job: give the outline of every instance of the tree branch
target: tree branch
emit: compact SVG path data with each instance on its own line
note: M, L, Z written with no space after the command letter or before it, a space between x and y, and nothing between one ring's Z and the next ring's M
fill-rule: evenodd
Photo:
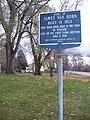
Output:
M53 50L49 50L47 53L47 56L46 54L42 61L43 64L43 60L44 61L48 58L52 51Z
M84 0L76 0L75 11L77 8L79 4L80 6L80 2L82 5L83 1Z
M5 31L7 34L8 29L8 25L6 21L5 22L5 18L4 18L2 9L1 4L1 0L0 3L0 20Z
M17 25L16 32L12 40L12 43L13 45L18 34L20 25L20 20L19 11L18 13L18 18Z

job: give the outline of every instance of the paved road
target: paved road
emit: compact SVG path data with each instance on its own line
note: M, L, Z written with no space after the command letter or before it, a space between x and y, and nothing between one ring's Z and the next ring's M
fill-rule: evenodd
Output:
M70 71L71 74L77 74L81 75L90 76L90 72L84 72L74 71Z

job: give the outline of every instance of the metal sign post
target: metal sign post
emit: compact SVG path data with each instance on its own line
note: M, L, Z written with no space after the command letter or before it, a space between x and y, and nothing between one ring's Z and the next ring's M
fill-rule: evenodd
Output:
M63 69L62 58L62 54L59 50L59 52L57 52L57 58L58 72L58 120L63 120Z
M40 36L40 41L39 45L43 48L47 48L55 50L57 50L57 57L58 73L58 113L59 117L58 115L58 120L63 120L63 78L62 80L63 74L62 57L62 51L65 49L69 48L76 47L80 46L81 42L81 26L80 11L69 11L65 12L60 12L48 13L40 14L40 33L39 38Z

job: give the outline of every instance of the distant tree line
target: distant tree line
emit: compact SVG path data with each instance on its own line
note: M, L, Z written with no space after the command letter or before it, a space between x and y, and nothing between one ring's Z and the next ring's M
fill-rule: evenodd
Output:
M66 57L62 60L64 60L63 65L64 72L66 70L77 71L90 72L90 64L86 63L85 60L84 60L82 55L78 53L78 54L75 55L74 53L72 56L64 56Z

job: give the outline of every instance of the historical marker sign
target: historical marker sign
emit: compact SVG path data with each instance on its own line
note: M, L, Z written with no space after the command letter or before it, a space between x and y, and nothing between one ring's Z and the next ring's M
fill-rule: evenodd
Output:
M40 46L44 48L49 48L59 50L57 49L62 50L68 48L75 47L79 46L81 42L81 24L80 15L80 11L70 11L68 12L58 12L50 13L40 14Z
M63 74L62 59L62 52L61 52L62 50L67 48L78 47L80 45L81 41L81 24L80 15L80 11L71 11L67 12L61 12L49 13L41 14L40 17L40 46L44 48L48 48L53 49L60 50L57 54L58 73L58 120L63 120L63 82L62 78Z

